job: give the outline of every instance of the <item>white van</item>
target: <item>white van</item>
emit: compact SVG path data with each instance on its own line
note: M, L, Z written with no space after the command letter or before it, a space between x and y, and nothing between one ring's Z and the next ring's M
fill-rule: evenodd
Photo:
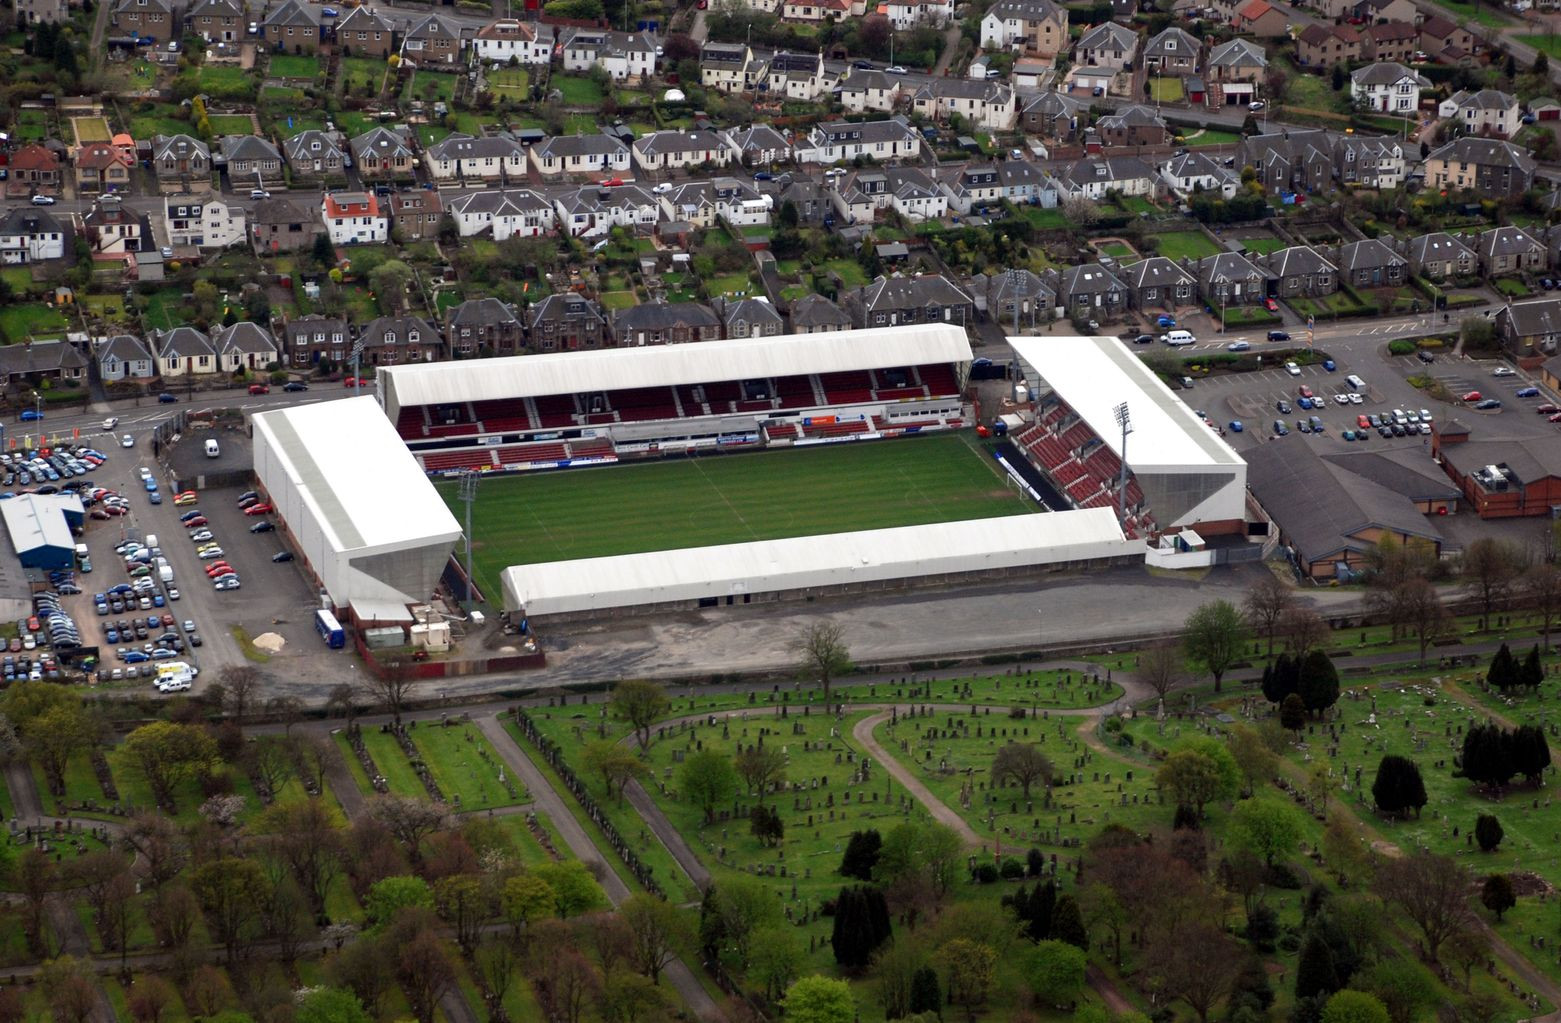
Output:
M1346 377L1346 383L1354 390L1359 391L1364 389L1366 385L1363 379L1356 375L1351 374Z
M204 448L207 458L215 458L220 456L220 449L217 439L206 439Z
M82 542L75 545L75 554L78 564L89 559L90 553L88 546Z
M1195 344L1197 339L1191 332L1179 329L1168 332L1159 339L1164 343L1173 346L1183 346Z
M155 553L157 553L160 547L157 534L146 534L144 542L144 546Z

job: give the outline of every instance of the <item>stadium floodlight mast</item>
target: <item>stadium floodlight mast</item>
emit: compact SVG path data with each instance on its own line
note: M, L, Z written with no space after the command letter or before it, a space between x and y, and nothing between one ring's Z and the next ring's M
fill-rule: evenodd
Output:
M1126 520L1125 508L1127 471L1127 436L1133 432L1128 404L1124 402L1117 405L1113 410L1114 418L1121 430L1121 443L1118 505L1119 519Z
M364 346L364 339L360 336L354 340L350 353L353 365L353 397L361 396L361 369L360 364Z
M473 596L475 580L473 565L472 511L476 498L481 475L478 471L469 469L460 474L458 496L465 505L465 543L467 586L467 602L469 606L476 602Z

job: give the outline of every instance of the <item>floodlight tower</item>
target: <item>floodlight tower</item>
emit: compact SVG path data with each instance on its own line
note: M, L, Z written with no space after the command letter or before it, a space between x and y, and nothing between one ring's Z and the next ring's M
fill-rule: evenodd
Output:
M1126 520L1125 508L1127 473L1127 436L1133 432L1128 404L1124 402L1114 407L1114 417L1121 430L1121 442L1118 504L1119 520Z
M477 470L467 470L460 474L458 496L465 506L465 546L467 581L467 605L475 603L473 596L475 581L473 564L472 509L476 499L481 476Z

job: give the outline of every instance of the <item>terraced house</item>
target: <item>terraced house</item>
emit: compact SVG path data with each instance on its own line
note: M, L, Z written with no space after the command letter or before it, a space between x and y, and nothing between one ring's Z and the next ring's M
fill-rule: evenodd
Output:
M1505 140L1464 137L1434 149L1427 157L1424 166L1427 187L1437 190L1473 190L1485 196L1511 198L1519 196L1532 187L1536 163L1526 151Z
M690 343L719 340L721 336L721 321L708 306L693 302L666 303L654 302L639 305L616 312L612 322L612 337L618 347Z
M283 341L290 366L300 369L312 367L324 359L340 366L350 354L350 331L344 319L329 318L314 314L309 314L287 322L283 328Z
M722 168L731 162L732 154L729 145L719 133L711 130L679 131L673 130L650 133L636 140L630 147L633 163L646 173L705 165Z
M442 340L438 331L425 319L415 316L382 316L365 325L358 336L363 349L362 362L374 366L436 361L441 356Z
M464 301L446 312L445 331L452 356L469 356L485 351L500 355L517 355L525 346L524 326L511 307L492 296Z
M809 132L805 144L796 147L796 158L799 163L820 163L827 164L867 157L882 163L893 160L911 160L919 157L921 150L920 138L903 117L880 121L852 122L828 122L817 125Z
M923 323L952 323L964 326L975 322L975 306L971 294L938 273L909 277L897 274L890 276L880 276L868 285L852 293L848 300L858 327L876 327Z
M591 350L612 346L612 338L601 312L595 305L573 291L547 295L531 306L527 313L527 329L531 347L541 352Z
M631 154L628 146L618 139L603 133L574 135L552 136L530 147L530 162L537 172L546 176L573 174L610 176L627 173L631 166Z

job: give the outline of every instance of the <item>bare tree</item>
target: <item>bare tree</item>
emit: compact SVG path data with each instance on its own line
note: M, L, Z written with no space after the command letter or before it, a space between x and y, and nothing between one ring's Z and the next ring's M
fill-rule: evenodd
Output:
M1304 659L1307 653L1328 635L1330 628L1325 620L1312 608L1296 606L1286 611L1278 628L1293 656L1299 660Z
M454 980L455 972L443 945L432 929L422 928L399 947L396 972L407 998L409 1008L419 1023L433 1023L435 1008L446 990Z
M1483 537L1470 542L1459 562L1464 591L1481 604L1481 630L1489 629L1492 612L1503 605L1523 567L1523 552L1514 545L1499 539Z
M754 745L740 750L734 758L734 767L751 793L757 793L758 802L762 805L770 788L785 778L787 757L777 747L773 745Z
M848 671L851 666L850 656L841 626L831 621L816 621L802 631L795 644L798 655L798 672L803 678L817 681L823 686L825 706L831 705L831 685L833 678Z
M225 695L224 710L232 716L238 725L244 726L248 712L259 702L259 693L262 679L260 671L252 665L235 665L224 666L220 671L219 680Z
M1536 565L1523 577L1522 584L1523 597L1530 611L1539 616L1544 649L1548 651L1550 647L1550 637L1557 617L1561 615L1561 565L1542 563Z
M355 691L351 685L344 683L333 686L328 695L326 705L328 713L337 714L350 724L356 712Z
M1463 868L1450 858L1425 851L1418 851L1406 856L1387 860L1379 866L1377 886L1382 898L1399 906L1422 932L1421 953L1427 963L1436 963L1442 943L1458 930L1469 925L1472 915L1469 903L1470 878Z
M246 744L242 756L242 762L246 772L260 784L264 797L274 799L286 783L294 767L286 741L274 736L258 736Z
M121 841L125 847L134 851L148 881L155 888L159 888L178 874L188 860L188 849L177 827L171 819L155 812L143 812L132 817L122 834Z
M1148 648L1140 654L1136 674L1137 679L1150 687L1163 702L1172 690L1186 683L1188 676L1183 655L1179 646L1171 644L1160 644Z
M1423 665L1428 647L1448 633L1451 627L1451 619L1436 588L1426 580L1417 578L1409 580L1392 590L1391 612L1394 621L1400 624L1404 630L1417 639L1419 650L1419 663Z
M1294 605L1294 598L1291 588L1264 568L1263 574L1247 591L1243 607L1252 628L1266 638L1266 655L1272 658L1275 639L1285 615Z
M650 726L667 712L670 702L663 685L647 680L623 680L616 685L610 697L610 709L615 716L628 722L634 729L642 755L650 743Z
M449 819L447 808L441 803L433 803L410 797L394 795L382 795L371 798L368 808L369 815L384 826L405 848L414 863L421 863L420 847L423 839L447 826Z
M390 654L379 661L378 670L367 670L358 673L358 683L374 705L384 706L392 715L394 726L399 730L402 724L401 716L405 707L423 680L416 675L417 664L404 655Z
M1180 998L1193 1009L1201 1023L1205 1023L1215 1007L1229 992L1241 968L1242 959L1240 946L1219 926L1206 920L1195 919L1186 921L1164 934L1148 951L1153 975L1158 977L1164 993L1173 998Z
M329 759L335 753L329 740L317 735L304 734L292 738L290 742L291 750L300 775L311 795L317 796L324 792L325 782L324 777L329 765Z

